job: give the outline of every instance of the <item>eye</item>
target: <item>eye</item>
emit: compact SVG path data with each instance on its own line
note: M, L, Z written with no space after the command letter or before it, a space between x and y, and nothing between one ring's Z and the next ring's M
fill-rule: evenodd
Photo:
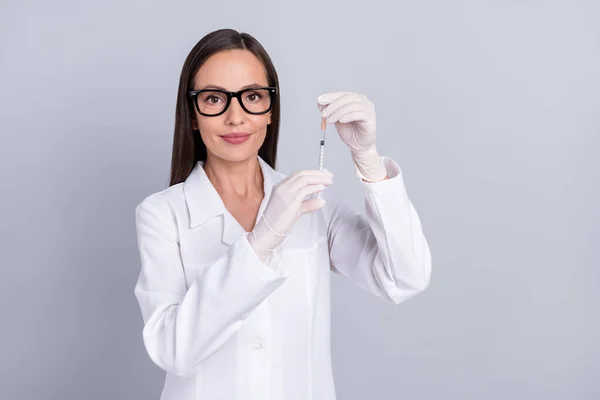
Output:
M213 106L211 105L216 105L226 101L226 97L222 93L213 91L206 91L208 92L203 92L199 95L199 99L203 104Z
M246 97L246 99L252 102L254 102L259 100L263 97L262 96L260 93L256 92L249 92Z

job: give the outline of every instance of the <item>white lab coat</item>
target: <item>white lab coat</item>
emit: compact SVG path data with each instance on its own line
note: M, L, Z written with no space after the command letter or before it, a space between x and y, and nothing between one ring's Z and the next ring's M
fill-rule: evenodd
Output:
M389 179L374 183L361 181L366 197L366 214L355 213L328 188L320 194L328 203L323 209L302 216L275 252L270 267L260 262L247 240L247 234L229 212L204 172L202 161L197 164L186 181L147 197L136 208L137 236L141 261L141 271L134 292L139 303L144 321L143 340L150 359L167 373L161 400L336 400L330 357L330 270L340 274L377 296L397 304L422 291L429 284L431 265L430 251L417 214L408 198L399 166L389 158L383 156ZM274 170L259 157L260 166L263 174L265 195L258 213L259 220L268 201L272 187L287 175Z

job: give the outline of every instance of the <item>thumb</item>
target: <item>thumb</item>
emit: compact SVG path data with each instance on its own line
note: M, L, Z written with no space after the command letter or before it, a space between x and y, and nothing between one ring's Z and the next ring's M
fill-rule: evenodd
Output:
M326 203L326 201L322 199L318 198L314 198L314 199L305 200L301 205L300 210L300 214L304 214L310 212L315 211L323 207Z

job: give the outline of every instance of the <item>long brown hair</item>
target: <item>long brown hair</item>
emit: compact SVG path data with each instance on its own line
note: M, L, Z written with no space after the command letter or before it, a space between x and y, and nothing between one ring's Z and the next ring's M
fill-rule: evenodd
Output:
M198 130L192 129L192 123L194 116L193 106L187 92L193 89L194 77L200 68L209 57L220 51L238 49L247 50L254 54L264 66L269 86L277 87L277 92L271 113L271 122L267 127L265 140L258 153L261 158L275 170L276 164L280 116L280 91L278 77L274 66L267 52L259 42L248 33L240 33L232 29L221 29L212 32L203 37L192 49L186 59L182 68L177 97L175 125L172 154L170 180L170 186L180 183L185 181L198 161L205 161L207 154L206 146L202 140Z

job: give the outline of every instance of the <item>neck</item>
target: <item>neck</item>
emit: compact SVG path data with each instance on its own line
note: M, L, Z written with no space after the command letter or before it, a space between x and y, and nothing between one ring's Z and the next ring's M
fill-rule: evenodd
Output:
M228 161L208 154L207 159L204 164L204 169L208 178L217 191L222 197L235 198L245 200L263 197L263 178L257 156L241 161Z

